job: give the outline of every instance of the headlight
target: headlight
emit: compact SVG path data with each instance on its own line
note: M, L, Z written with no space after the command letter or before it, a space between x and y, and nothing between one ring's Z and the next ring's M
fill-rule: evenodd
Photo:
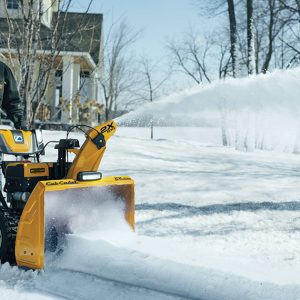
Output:
M77 176L77 180L82 181L87 181L100 180L102 178L102 174L99 172L79 172Z

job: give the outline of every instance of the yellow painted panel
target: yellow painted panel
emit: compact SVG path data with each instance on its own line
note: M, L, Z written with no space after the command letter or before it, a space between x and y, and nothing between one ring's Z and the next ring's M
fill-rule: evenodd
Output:
M24 209L20 219L17 235L15 252L17 264L20 266L24 266L35 269L39 269L44 268L45 253L44 252L45 230L45 192L62 191L76 189L80 189L80 192L84 192L84 189L95 187L107 187L125 196L126 197L118 197L124 201L125 201L125 208L124 215L126 220L134 230L134 182L129 176L111 176L95 181L89 181L81 182L70 179L42 181L38 183L31 195ZM66 199L65 202L72 202L72 199ZM88 201L88 200L83 197L83 201ZM66 212L68 208L68 205L66 205ZM77 214L81 214L79 210ZM62 197L62 204L64 200ZM60 214L65 212L60 212Z
M17 263L19 266L23 266L34 269L40 269L44 267L44 194L45 188L42 183L38 183L31 195L23 211L19 222L15 248L15 254Z
M66 177L72 179L77 179L77 174L82 171L97 171L98 169L104 153L107 147L100 148L99 150L92 140L99 134L97 133L102 133L106 143L110 137L116 132L117 126L115 122L111 120L90 130L88 133L88 137L85 142L82 146L74 160L70 169Z
M8 163L6 169L9 167L11 167L19 165L23 165L24 171L24 177L48 177L49 175L49 167L52 166L48 163L26 163L18 162L14 162L12 163Z
M49 175L49 167L47 163L25 163L24 166L24 177L48 177Z
M0 129L0 133L4 138L5 142L12 152L17 153L27 153L31 151L32 139L32 132L30 131L20 131L23 135L23 143L16 143L14 139L13 132L10 130L6 130L2 129L1 131Z

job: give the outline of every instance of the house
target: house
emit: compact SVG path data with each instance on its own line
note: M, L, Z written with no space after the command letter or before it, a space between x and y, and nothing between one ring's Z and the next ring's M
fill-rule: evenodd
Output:
M97 80L101 74L102 50L102 32L103 14L89 13L66 12L59 9L57 0L35 0L33 6L28 6L28 0L0 0L0 59L10 66L14 73L16 78L20 79L20 62L19 57L21 41L25 38L21 35L22 30L17 30L24 22L24 12L31 10L40 16L39 38L39 43L35 50L36 59L33 69L32 77L36 82L41 76L41 70L45 69L45 61L53 59L51 70L47 70L47 84L45 92L40 91L44 96L42 105L38 105L37 120L44 122L56 122L66 124L75 124L79 122L91 125L98 123L99 114L101 110ZM53 32L55 32L57 45L53 46ZM13 28L14 43L9 38L12 33ZM15 25L10 27L9 19L13 21Z

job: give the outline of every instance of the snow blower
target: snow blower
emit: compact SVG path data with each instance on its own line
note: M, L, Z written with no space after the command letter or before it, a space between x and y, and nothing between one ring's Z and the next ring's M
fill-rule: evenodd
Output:
M80 216L83 207L92 213L94 208L101 209L101 205L107 201L114 201L121 204L125 219L134 230L134 182L129 176L120 176L102 177L98 169L106 147L106 142L115 132L117 127L115 121L109 121L94 128L83 125L73 126L69 128L66 139L61 139L56 142L55 148L58 152L58 158L56 162L43 162L40 156L45 154L45 148L49 143L44 146L40 130L21 131L0 129L0 152L6 157L14 156L14 161L4 159L1 163L2 172L5 178L4 191L0 193L0 257L1 263L7 262L32 269L42 269L45 265L45 256L48 252L57 253L67 235L72 233L70 226L70 220ZM69 132L76 128L85 133L86 139L81 148L77 139L68 138ZM69 153L75 154L73 161L69 163ZM83 131L85 127L89 127L88 131Z

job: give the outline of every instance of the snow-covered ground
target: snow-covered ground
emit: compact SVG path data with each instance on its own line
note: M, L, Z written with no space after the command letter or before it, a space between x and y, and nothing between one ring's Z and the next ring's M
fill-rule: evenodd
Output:
M58 259L48 258L45 272L26 271L6 265L0 266L0 300L97 299L236 299L300 300L300 118L299 83L300 69L235 80L230 80L214 83L206 87L197 87L145 106L116 120L121 124L144 123L152 118L155 124L184 124L190 127L155 127L153 140L149 140L150 128L120 127L116 135L110 139L101 167L103 175L129 175L136 180L136 232L132 232L123 221L122 212L119 206L105 207L98 224L85 219L78 222L85 228L68 237L68 247ZM64 132L45 132L46 141L66 137ZM48 151L46 159L53 162L56 158L56 152ZM231 147L222 147L224 135Z
M25 271L5 265L0 268L0 299L43 299L180 299L184 298L197 299L300 299L300 190L300 155L293 154L258 151L250 153L238 152L232 148L220 147L220 133L214 129L192 128L155 128L156 140L149 140L149 128L119 128L118 133L110 140L101 168L104 176L114 174L133 176L136 182L136 232L132 233L125 224L115 224L114 219L123 216L117 208L111 222L105 229L78 234L69 237L68 248L59 259L49 262L44 272ZM63 137L63 133L45 132L46 141ZM48 153L48 158L55 160L55 150Z

